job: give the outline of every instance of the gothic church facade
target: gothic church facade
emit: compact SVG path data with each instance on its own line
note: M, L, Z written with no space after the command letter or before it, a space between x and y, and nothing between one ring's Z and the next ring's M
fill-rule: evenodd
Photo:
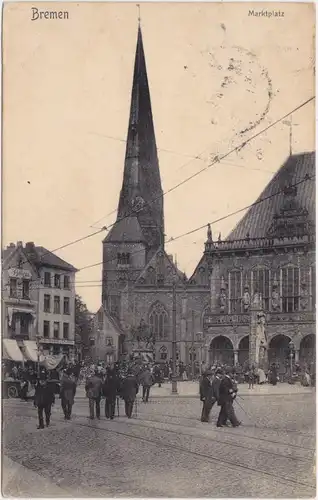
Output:
M290 156L259 197L267 200L253 205L226 240L215 241L209 227L203 254L193 274L189 279L180 271L170 255L164 249L164 216L163 197L141 28L139 26L136 51L122 188L120 194L116 222L103 241L103 266L102 303L104 312L117 327L121 353L131 353L137 345L138 331L145 337L153 337L156 361L168 360L172 357L173 292L176 298L177 357L185 363L201 358L209 363L216 359L232 363L242 362L248 357L250 329L250 306L255 292L261 293L265 319L269 356L285 358L290 340L294 342L298 359L313 356L315 341L315 245L314 240L315 184L312 178L315 168L315 154L311 153Z

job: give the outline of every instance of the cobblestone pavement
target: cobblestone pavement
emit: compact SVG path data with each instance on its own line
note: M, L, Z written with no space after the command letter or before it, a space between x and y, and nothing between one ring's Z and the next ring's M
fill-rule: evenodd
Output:
M237 414L243 425L238 428L216 428L217 407L212 409L212 422L204 425L199 419L201 406L198 400L186 398L152 398L148 404L138 402L137 416L130 420L123 416L123 406L120 402L120 416L111 421L104 419L91 421L87 419L88 405L84 399L78 399L74 406L74 414L71 422L64 421L58 399L53 411L52 426L43 430L36 430L36 411L31 404L13 400L3 401L4 440L3 444L4 466L2 491L5 496L41 497L46 496L84 496L105 497L109 496L156 497L256 497L260 498L279 497L298 498L315 496L315 393L286 396L282 399L274 396L238 398Z

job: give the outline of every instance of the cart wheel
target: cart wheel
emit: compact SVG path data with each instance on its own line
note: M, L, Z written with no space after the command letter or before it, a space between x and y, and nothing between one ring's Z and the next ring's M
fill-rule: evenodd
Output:
M9 386L8 389L7 393L9 398L17 398L18 396L18 391L16 387L14 386Z

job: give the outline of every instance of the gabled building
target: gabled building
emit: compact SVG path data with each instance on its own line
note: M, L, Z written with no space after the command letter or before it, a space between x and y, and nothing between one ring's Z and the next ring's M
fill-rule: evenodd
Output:
M315 153L292 155L278 171L252 208L245 215L226 240L219 238L216 242L209 227L204 252L191 278L188 280L165 250L163 198L141 28L138 32L122 188L120 194L116 222L103 242L103 282L102 295L103 311L117 328L118 337L123 339L119 351L130 352L151 337L155 341L154 350L157 361L170 360L172 353L173 291L176 295L177 357L186 363L202 358L209 364L217 359L233 363L242 362L248 358L250 329L250 306L255 294L262 294L262 306L266 315L266 330L269 358L285 360L289 342L293 341L296 348L296 359L306 359L314 354L315 330L314 314L315 306L315 184L312 179L315 169Z
M46 249L31 242L24 245L19 241L16 245L12 243L3 251L2 260L2 282L3 286L2 303L2 334L4 350L14 349L17 354L15 340L26 360L37 361L37 341L43 354L65 354L73 359L74 353L75 319L75 277L76 269L71 265Z
M108 313L102 305L93 318L93 331L90 340L89 357L97 361L105 361L110 364L111 364L117 361L120 353L120 344L122 332L119 321Z

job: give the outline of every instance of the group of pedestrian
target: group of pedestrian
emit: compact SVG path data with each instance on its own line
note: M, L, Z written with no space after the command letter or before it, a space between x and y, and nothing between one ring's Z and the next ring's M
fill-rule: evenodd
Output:
M55 403L56 392L58 393L61 400L61 405L64 415L65 420L70 420L71 418L73 404L76 391L76 381L72 369L69 368L63 372L58 392L57 390L57 385L54 379L49 378L47 373L44 369L40 371L37 382L35 386L34 405L38 411L38 429L44 429L44 416L45 418L45 425L48 427L50 423L52 407Z
M217 422L217 427L223 427L228 425L227 422L229 421L233 427L237 427L242 424L237 418L233 407L233 403L237 395L238 390L236 382L233 377L232 368L226 367L225 369L217 368L214 373L210 370L205 371L200 383L200 399L203 403L201 418L201 422L209 422L210 413L213 407L216 403L220 408L220 410Z
M120 375L117 365L115 367L107 369L105 376L97 369L87 378L85 386L86 394L89 401L89 417L92 421L95 417L100 420L101 414L101 410L100 406L102 397L105 397L105 417L108 419L113 420L116 408L116 398L122 398L125 403L125 413L128 418L131 418L136 397L139 390L139 385L136 377L131 369L128 370L125 376Z

